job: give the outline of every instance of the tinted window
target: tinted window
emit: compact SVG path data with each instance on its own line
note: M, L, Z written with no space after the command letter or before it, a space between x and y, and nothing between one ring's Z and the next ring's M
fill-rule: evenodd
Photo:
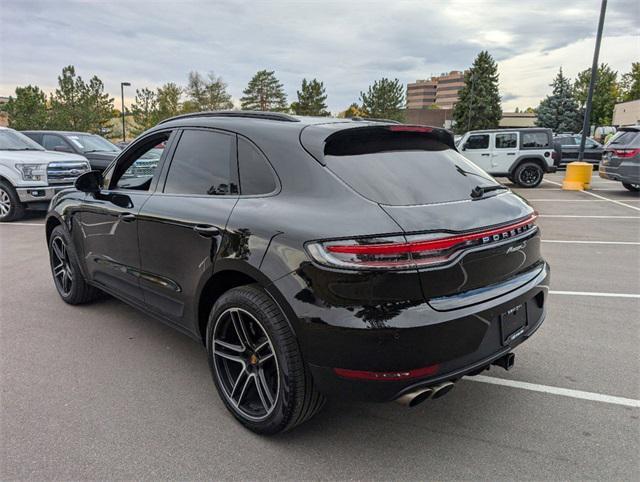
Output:
M434 150L387 151L344 156L324 155L327 166L355 190L365 197L373 201L390 205L403 205L426 204L469 199L471 191L475 186L497 184L487 174L454 150L443 144L434 143Z
M495 147L504 149L509 148L517 148L517 133L506 133L504 134L496 134L495 139Z
M241 194L246 195L268 194L272 192L276 189L276 182L272 170L269 165L267 160L257 148L251 143L242 137L238 137L238 152Z
M170 133L167 132L154 137L137 146L134 150L131 155L121 161L122 167L126 169L116 182L116 187L119 189L149 190L152 180L157 171L160 158L166 146Z
M220 133L202 130L188 130L183 132L175 152L166 181L164 192L169 193L205 195L223 195L231 193L231 181L230 172L232 148L235 139L233 136Z
M620 131L610 140L609 144L632 144L637 141L640 137L640 133L636 131Z
M481 135L477 134L475 135L471 135L468 139L465 144L465 149L487 149L489 146L489 135L485 134Z
M562 146L575 146L576 144L576 140L578 144L580 140L573 137L567 137L569 136L565 137L559 137L558 140Z
M48 134L44 134L43 137L42 144L45 149L50 150L63 149L71 152L72 150L68 144L64 140L61 136Z
M522 132L522 148L543 148L548 146L548 135L544 132Z

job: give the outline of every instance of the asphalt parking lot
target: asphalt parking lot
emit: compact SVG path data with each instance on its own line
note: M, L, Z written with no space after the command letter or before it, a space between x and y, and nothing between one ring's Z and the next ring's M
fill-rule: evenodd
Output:
M536 336L516 350L516 365L510 372L495 368L481 376L461 381L448 396L408 409L395 404L357 404L331 400L318 416L289 434L264 439L245 430L230 417L214 390L203 349L197 343L119 301L107 298L83 307L65 306L55 291L49 271L42 215L33 215L19 223L0 224L1 454L0 479L379 479L583 479L638 480L640 470L640 196L626 191L620 184L594 177L590 193L561 191L562 172L551 176L536 190L513 189L528 199L540 213L544 255L553 267L548 317Z

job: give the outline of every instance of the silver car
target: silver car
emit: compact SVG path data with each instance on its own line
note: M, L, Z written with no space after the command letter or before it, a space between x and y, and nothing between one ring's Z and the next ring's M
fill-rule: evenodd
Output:
M621 182L625 188L632 192L636 192L640 191L640 125L619 128L617 133L604 148L603 157L600 167L599 172L600 177L607 179Z

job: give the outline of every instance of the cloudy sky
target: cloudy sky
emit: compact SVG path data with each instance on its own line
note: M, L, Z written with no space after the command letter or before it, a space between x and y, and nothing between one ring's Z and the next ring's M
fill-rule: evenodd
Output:
M358 99L359 92L380 77L396 77L405 83L446 71L466 69L480 50L487 49L499 63L501 93L505 110L535 106L549 91L548 85L560 65L570 77L591 65L600 0L457 0L441 1L355 0L237 1L215 0L140 0L134 1L0 0L0 95L11 95L18 85L35 84L47 91L53 90L62 67L71 63L85 79L95 74L101 78L119 107L119 82L128 80L133 85L125 102L130 102L135 88L156 87L168 81L184 84L189 70L212 71L224 78L234 99L238 99L251 76L259 69L275 70L292 102L302 78L317 78L325 82L330 110L336 113ZM632 60L640 60L640 0L609 0L600 59L622 73L629 70Z

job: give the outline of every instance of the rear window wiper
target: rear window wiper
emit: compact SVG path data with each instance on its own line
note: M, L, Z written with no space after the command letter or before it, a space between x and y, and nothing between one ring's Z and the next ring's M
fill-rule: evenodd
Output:
M505 185L497 184L496 185L482 186L477 186L471 191L470 196L473 198L478 198L482 197L485 193L497 190L508 189Z

